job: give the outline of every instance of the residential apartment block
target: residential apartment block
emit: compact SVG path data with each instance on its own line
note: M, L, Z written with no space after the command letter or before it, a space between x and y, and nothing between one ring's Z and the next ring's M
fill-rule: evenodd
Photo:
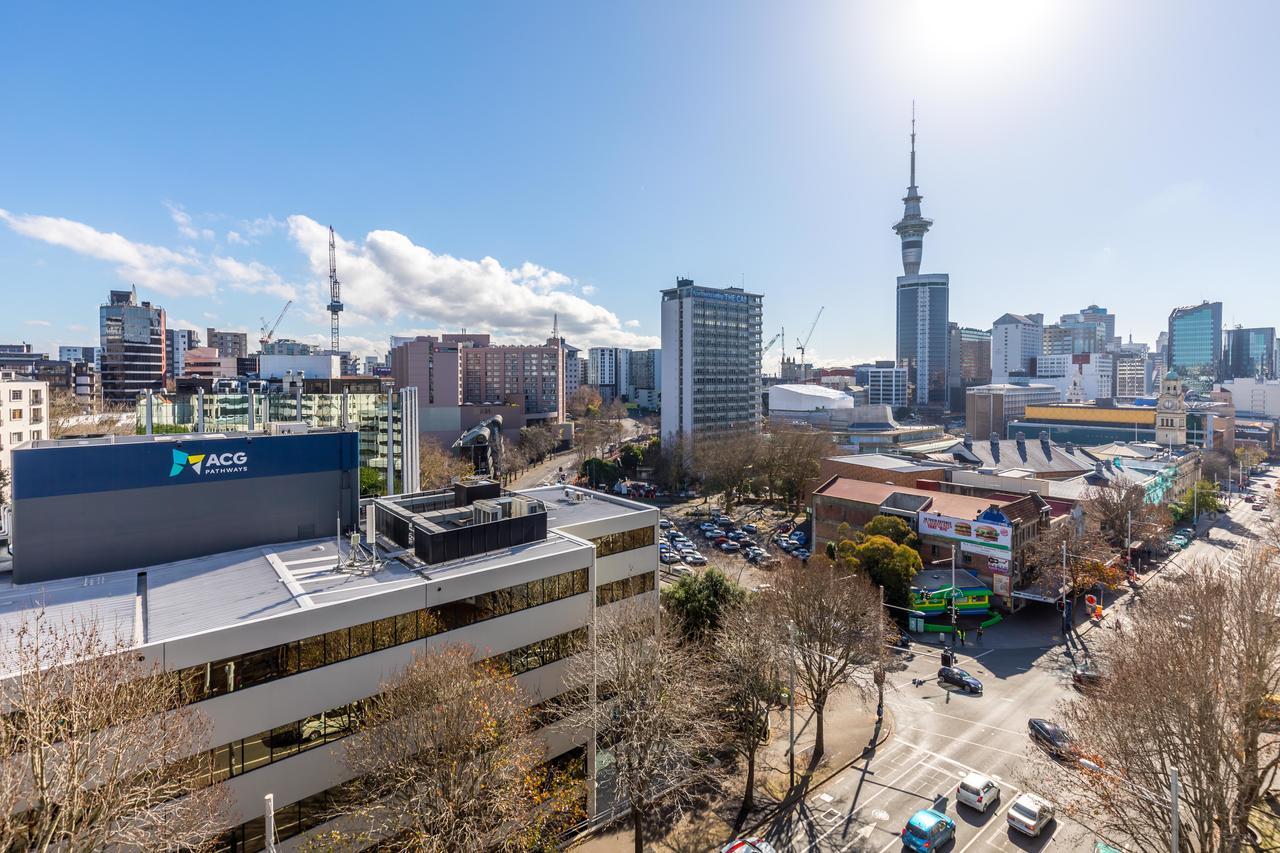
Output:
M129 291L111 291L108 302L99 308L100 338L101 389L104 403L132 406L141 392L163 390L166 371L166 320L164 310L146 301L138 302L136 288Z

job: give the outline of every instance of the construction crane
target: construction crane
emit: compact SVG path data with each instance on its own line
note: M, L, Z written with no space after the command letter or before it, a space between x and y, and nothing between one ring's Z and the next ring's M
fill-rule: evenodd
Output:
M817 323L826 307L821 305L819 310L805 338L802 340L797 339L797 348L800 354L799 361L800 379L801 383L807 381L807 372L805 366L805 351L815 329Z
M273 338L275 332L292 303L293 300L288 300L273 322L269 324L266 318L261 318L261 335L259 339L261 349L265 350L265 348Z
M339 315L343 308L340 296L340 283L337 277L336 268L336 249L334 229L330 225L329 232L329 263L330 301L327 307L331 317L331 352L336 355L340 349L339 322Z
M769 342L765 344L761 351L762 356L770 350L778 341L782 337L782 333L780 332L773 337Z

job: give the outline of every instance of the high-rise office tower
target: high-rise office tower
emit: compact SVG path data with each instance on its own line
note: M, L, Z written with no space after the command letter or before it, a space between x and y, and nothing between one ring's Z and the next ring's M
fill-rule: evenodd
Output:
M107 404L134 404L139 393L148 390L163 390L166 359L165 311L147 301L138 302L136 287L128 291L110 291L109 302L100 306L100 350L102 399Z
M1180 379L1187 390L1208 391L1221 376L1222 344L1222 302L1206 302L1197 305L1175 308L1169 316L1166 361L1168 369Z
M991 354L992 350L992 331L960 326L951 322L949 332L949 361L950 367L949 390L951 405L958 410L963 410L966 388L989 384L992 380Z
M1025 315L1006 313L994 321L991 339L991 371L993 383L1007 383L1011 375L1027 376L1034 373L1035 362L1042 352L1044 329L1042 313Z
M185 367L185 355L189 350L199 348L201 344L198 332L192 329L167 328L165 332L166 362L165 374L167 378L184 375Z
M913 114L910 157L910 182L904 202L904 216L892 229L900 236L904 275L897 278L897 335L896 358L898 366L907 369L913 404L918 406L940 410L946 409L948 398L949 352L948 337L949 315L949 276L945 274L920 274L924 236L933 223L921 215L921 197L916 186L915 123Z
M1236 327L1225 331L1224 379L1239 378L1251 378L1272 379L1276 378L1276 331L1274 327L1249 328Z
M678 278L676 287L662 291L661 317L662 331L662 356L660 372L664 386L661 426L664 441L683 436L687 453L701 438L744 430L759 431L762 401L760 392L762 296L731 287L722 289L698 286L690 279Z

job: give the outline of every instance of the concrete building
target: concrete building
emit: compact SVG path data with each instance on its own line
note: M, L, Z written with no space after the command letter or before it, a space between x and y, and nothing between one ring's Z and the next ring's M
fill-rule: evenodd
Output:
M287 338L279 338L270 341L260 347L260 354L265 355L305 356L318 353L321 348L314 345Z
M907 369L912 405L941 412L948 407L949 348L949 274L920 274L924 236L931 228L933 221L922 217L920 203L922 199L916 184L915 122L912 118L910 162L910 183L905 197L903 218L892 227L900 238L904 275L897 278L896 311L896 366Z
M1155 444L1168 447L1179 447L1188 443L1187 404L1181 380L1175 372L1171 371L1163 378L1156 408L1155 435Z
M1151 379L1152 354L1148 345L1140 343L1134 343L1130 340L1113 348L1114 368L1115 372L1114 395L1116 399L1129 400L1150 394L1154 386Z
M861 382L867 393L867 404L871 406L887 406L894 411L909 405L909 386L907 369L899 367L871 367L862 369Z
M1188 390L1205 392L1221 377L1222 343L1222 302L1205 302L1198 305L1175 308L1170 314L1168 322L1168 347L1166 357L1166 369L1175 372L1183 381Z
M965 392L969 387L990 384L992 380L991 358L992 348L992 331L963 327L951 322L949 330L949 364L950 368L949 387L949 399L952 407L962 410L965 402Z
M1113 442L1155 442L1157 435L1157 399L1141 397L1132 404L1117 404L1111 401L1028 405L1024 418L1009 422L1005 434L1011 437L1020 431L1027 435L1038 435L1041 430L1049 432L1051 440L1062 445L1093 446ZM1235 409L1229 402L1212 401L1186 401L1186 444L1199 448L1233 450L1235 430Z
M1042 353L1044 331L1043 314L1015 314L1007 313L996 319L993 325L991 343L991 371L993 384L1007 383L1012 375L1031 375L1034 371L1035 362Z
M340 455L306 453L313 471L292 470L305 454L279 449L280 442L313 436L224 439L245 456L244 471L197 474L189 462L169 478L171 442L135 442L79 448L120 457L157 456L127 470L145 471L135 488L145 504L180 509L199 504L204 528L235 533L256 522L254 506L272 493L317 479L326 483L312 502L277 501L275 520L293 533L239 550L223 550L164 564L139 544L155 538L158 519L130 510L134 503L81 494L55 496L57 500L93 504L145 533L134 541L105 531L94 556L120 569L106 572L97 558L70 563L77 575L28 586L21 581L55 542L19 533L27 548L15 555L13 577L3 579L7 631L40 608L65 618L93 620L108 634L195 687L191 703L210 723L210 749L200 757L227 798L226 831L220 849L255 852L264 848L263 795L274 794L277 850L302 851L323 831L330 792L350 778L342 740L360 730L353 703L374 695L421 651L443 645L465 645L508 669L535 706L562 693L568 660L587 645L597 610L624 601L657 609L657 510L610 496L560 487L509 493L486 481L463 482L453 489L376 500L365 542L378 541L381 558L375 562L352 552L346 540L324 535L324 524L335 525L329 480L352 473ZM609 765L606 744L597 745L587 731L542 728L545 759L584 778L582 796L589 815L608 804L608 779L595 777L595 768ZM21 492L14 520L21 531L36 515L27 503L48 498ZM259 465L287 470L281 477L257 477ZM77 448L43 447L37 452L68 457ZM20 491L49 477L17 480ZM30 462L60 470L63 459ZM94 470L121 470L124 466L106 462ZM228 490L243 494L245 500L225 500Z
M166 328L165 333L166 361L165 376L169 379L178 376L184 375L186 353L190 350L200 347L199 333L192 329L186 329ZM213 355L217 355L216 348Z
M11 454L14 448L29 441L41 440L48 435L48 409L49 389L47 383L22 376L13 371L0 371L0 471L12 472L12 461Z
M967 390L965 398L966 432L972 435L985 436L994 433L1003 435L1009 422L1024 417L1027 404L1055 402L1061 401L1061 394L1055 386L1041 383L1021 384L994 383L984 386L976 386Z
M234 379L238 377L237 366L237 359L219 355L217 350L211 347L196 347L188 350L184 353L182 370L177 374L182 376L199 377L218 379Z
M618 397L629 400L631 396L631 364L632 350L615 347L593 347L588 350L587 369L587 384L596 387L605 402Z
M1114 397L1114 359L1111 354L1098 351L1088 351L1072 354L1043 355L1036 361L1035 383L1051 385L1059 390L1062 400L1082 402L1088 400L1110 399Z
M973 469L1008 478L1035 478L1043 480L1064 480L1079 476L1093 469L1093 461L1050 441L1047 430L1035 437L1019 432L1011 438L1005 438L999 433L991 432L988 438L967 433L948 448L921 454L906 453L938 463L946 463L959 468Z
M1239 413L1272 418L1280 418L1280 380L1260 380L1251 377L1247 378L1242 377L1225 381L1218 387L1230 393L1233 405Z
M587 368L585 359L581 354L581 349L568 344L561 338L561 346L564 352L564 394L566 401L570 399L580 386L586 383Z
M243 358L249 356L247 333L237 332L220 331L210 327L207 331L207 339L205 345L218 351L222 357Z
M420 404L426 406L459 406L463 402L461 361L457 345L453 343L446 344L433 336L419 336L411 339L402 339L392 347L388 355L393 383L398 388L412 387L418 389Z
M280 380L290 377L302 376L309 379L334 379L343 376L340 356L329 354L313 354L309 355L262 355L258 357L258 376L265 380Z
M75 362L85 362L96 365L98 357L98 347L94 346L59 346L58 355L59 360Z
M658 349L632 350L630 356L630 384L629 399L648 411L660 408L661 386L662 351Z
M1096 305L1091 305L1077 313L1062 315L1058 324L1045 327L1042 349L1042 353L1048 355L1067 355L1110 351L1120 343L1115 336L1115 315Z
M698 286L691 279L677 278L676 287L661 291L662 360L660 369L664 388L661 429L665 441L683 435L689 450L701 438L743 430L759 431L761 412L761 332L763 296L732 287L723 289Z
M138 302L136 287L128 291L110 291L108 302L100 306L100 354L102 396L104 403L133 405L139 393L149 390L163 390L166 371L166 320L164 310L146 301Z
M1238 327L1225 330L1225 350L1223 362L1223 379L1260 378L1264 380L1277 378L1276 367L1276 352L1277 342L1275 327L1255 328Z
M851 410L855 407L855 399L842 391L817 384L778 384L772 386L766 391L770 416L783 416L796 413L820 411Z

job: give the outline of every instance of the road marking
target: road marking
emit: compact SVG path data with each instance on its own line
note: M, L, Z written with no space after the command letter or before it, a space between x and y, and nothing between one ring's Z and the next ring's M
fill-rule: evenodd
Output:
M1007 818L1003 821L992 819L989 825L982 826L979 832L962 847L952 853L962 853L986 835L989 828L993 830L987 840L989 845L1002 828L1008 829ZM1006 801L1004 791L1001 792L993 818L998 818L1000 811L1004 809ZM1018 789L1007 802L1011 803L1024 792Z
M826 792L819 794L819 798L824 802L829 803L833 802L835 798L831 795Z
M879 796L892 789L900 781L922 764L926 760L922 757L901 773L883 784L880 790L874 793L859 805L855 813L850 814L851 818L861 821L861 818L855 818L856 812L860 812L863 808ZM816 850L818 846L826 837L837 829L838 825L827 831L810 843L806 850L810 852ZM882 784L876 781L871 784ZM851 845L857 841L849 843Z
M977 746L995 751L1018 758L1023 758L1026 756L1022 753L1018 753L992 746L988 744L957 737L953 737L942 735L937 735L953 742L959 742ZM938 734L915 726L908 726L906 730L914 730L929 734ZM949 761L945 756L935 756Z
M976 725L1012 734L1019 735L1023 734L1023 730L1013 730L979 722L965 718L960 717L935 710L936 715L959 721L965 722L971 725ZM1011 699L1008 701L1015 701Z

